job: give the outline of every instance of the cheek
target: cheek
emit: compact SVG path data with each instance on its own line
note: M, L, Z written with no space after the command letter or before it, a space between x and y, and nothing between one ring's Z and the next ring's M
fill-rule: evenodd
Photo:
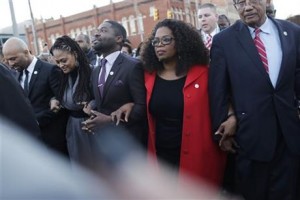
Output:
M174 44L170 45L169 44L168 52L170 56L175 56L177 54L176 49Z
M71 71L75 69L76 67L76 63L75 62L77 61L73 60L67 63L66 64Z

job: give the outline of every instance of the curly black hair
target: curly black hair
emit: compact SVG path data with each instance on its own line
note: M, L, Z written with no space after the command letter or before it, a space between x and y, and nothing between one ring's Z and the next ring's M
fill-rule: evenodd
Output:
M68 36L64 35L64 36L57 38L50 50L51 55L53 55L53 51L55 50L59 50L66 51L74 55L78 64L78 69L79 79L78 84L75 90L73 97L76 103L77 102L88 101L91 97L90 86L91 66L90 68L89 62L85 54L78 44L73 39ZM60 86L58 100L62 101L63 97L68 81L68 74L64 74Z
M143 46L142 54L141 55L145 70L150 72L163 70L163 63L159 61L155 53L155 49L152 45L151 42L155 36L157 30L162 27L166 27L170 29L174 35L175 45L178 60L177 61L176 74L181 75L188 72L189 68L195 65L207 65L209 61L209 52L206 48L199 33L193 26L182 21L177 20L173 19L166 19L158 23L157 23L150 36Z

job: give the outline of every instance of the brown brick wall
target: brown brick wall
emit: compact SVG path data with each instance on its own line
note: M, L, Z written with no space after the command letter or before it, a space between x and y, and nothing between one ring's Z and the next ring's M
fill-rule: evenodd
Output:
M125 1L102 7L94 7L93 9L67 17L60 17L60 19L52 20L42 23L36 24L36 34L39 39L40 49L42 44L46 42L51 46L53 41L59 36L61 36L65 34L74 37L78 28L82 31L83 26L87 29L87 33L91 33L89 29L95 29L104 20L109 19L118 21L121 23L123 17L129 18L132 14L135 18L136 14L134 7L134 0L125 0ZM167 11L169 10L185 12L185 9L189 9L196 17L196 8L195 1L191 0L189 5L187 0L136 0L137 4L138 12L142 14L143 17L144 33L141 34L137 33L132 35L129 23L128 23L128 38L132 43L134 48L137 47L141 40L146 40L148 36L157 22L153 18L150 14L150 8L157 8L159 12L159 20L167 18ZM233 22L237 17L236 13L232 5L232 0L198 0L199 5L207 2L212 3L218 6L218 11L222 14L228 15ZM35 53L33 42L33 39L31 27L26 29L26 36L29 46L33 53ZM177 18L186 21L187 19L185 14L181 16L173 14L173 18ZM197 22L195 17L190 23L194 22L195 27ZM138 31L137 22L134 23Z

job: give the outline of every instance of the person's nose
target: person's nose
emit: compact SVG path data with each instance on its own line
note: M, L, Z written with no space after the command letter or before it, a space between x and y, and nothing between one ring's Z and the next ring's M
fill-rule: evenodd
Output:
M60 69L61 68L64 66L62 63L57 63L57 65Z
M14 67L15 63L14 61L10 61L9 59L8 64L13 67Z

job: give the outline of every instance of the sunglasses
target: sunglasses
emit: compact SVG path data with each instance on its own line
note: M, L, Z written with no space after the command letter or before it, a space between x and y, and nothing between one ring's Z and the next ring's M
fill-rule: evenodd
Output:
M165 35L167 36L160 37L162 38L155 37L151 42L152 46L156 47L160 45L160 44L164 45L168 45L172 43L172 40L175 39L171 36Z

